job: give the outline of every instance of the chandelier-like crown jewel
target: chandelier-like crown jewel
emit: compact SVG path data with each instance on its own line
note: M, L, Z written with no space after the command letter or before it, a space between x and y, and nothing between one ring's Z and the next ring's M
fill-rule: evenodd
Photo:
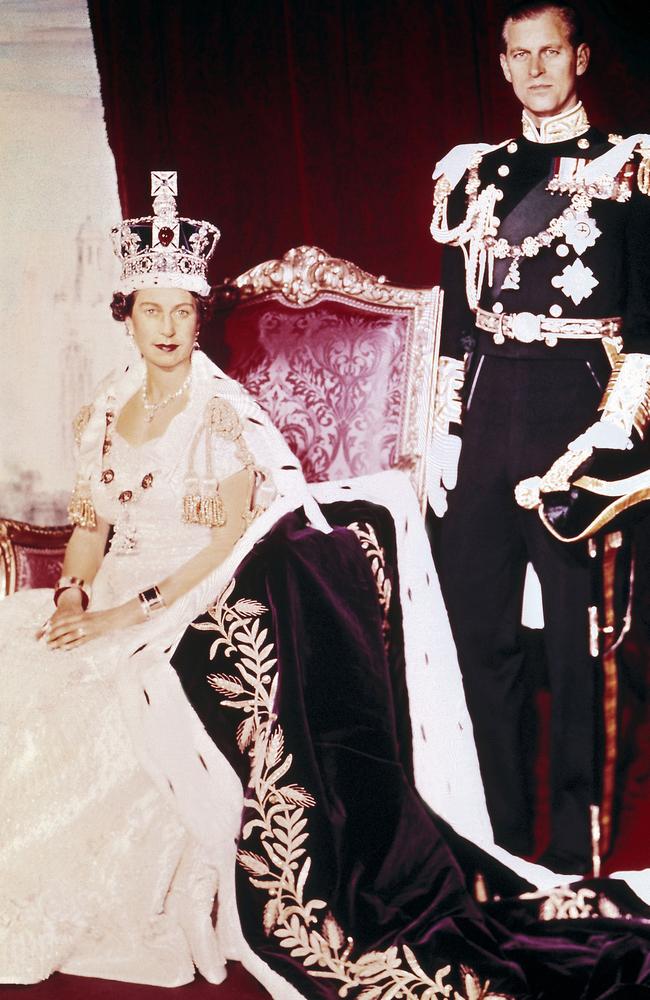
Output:
M177 173L173 171L152 171L151 176L151 193L153 201L153 216L125 220L111 230L114 251L122 264L120 291L127 294L138 289L153 287L178 287L203 295L210 294L210 286L207 280L207 263L213 253L220 238L220 230L209 222L179 218L176 205L177 187Z

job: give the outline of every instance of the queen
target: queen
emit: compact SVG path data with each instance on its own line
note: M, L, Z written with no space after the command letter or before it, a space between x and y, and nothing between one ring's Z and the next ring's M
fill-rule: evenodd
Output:
M224 978L223 957L210 921L217 876L180 820L166 789L158 789L134 749L131 702L149 695L136 682L132 654L161 635L172 637L213 599L233 562L236 545L256 518L272 522L284 496L299 497L306 488L298 462L257 404L199 350L200 329L210 304L206 268L220 235L213 225L177 217L175 173L152 173L153 216L122 222L113 232L115 249L122 262L121 287L112 300L113 316L124 323L140 358L124 372L109 375L75 421L79 470L69 510L74 527L56 590L21 592L0 605L3 641L0 772L0 982L28 983L44 979L54 970L170 986L191 980L195 962L210 982Z

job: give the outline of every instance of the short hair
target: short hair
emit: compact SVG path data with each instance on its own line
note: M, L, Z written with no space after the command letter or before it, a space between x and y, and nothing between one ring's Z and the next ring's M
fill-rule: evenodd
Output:
M574 50L585 41L583 20L581 14L572 4L550 0L520 0L511 6L502 19L499 40L501 52L505 52L507 45L505 30L508 22L518 22L536 17L548 11L555 11L563 20L567 29L569 41Z
M125 294L121 292L114 292L110 306L112 315L115 320L122 322L132 314L136 291L132 291L131 293ZM212 313L215 296L211 290L210 295L201 295L192 291L191 293L196 303L198 319L200 323L209 319Z

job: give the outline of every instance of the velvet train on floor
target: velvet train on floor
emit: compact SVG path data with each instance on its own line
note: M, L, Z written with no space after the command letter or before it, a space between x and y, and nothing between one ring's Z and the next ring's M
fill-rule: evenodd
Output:
M650 995L650 909L621 881L582 882L556 889L540 888L456 834L446 822L437 819L414 787L405 643L408 630L409 581L400 577L396 524L387 509L375 504L355 500L325 504L324 515L335 528L329 535L310 528L301 510L286 514L247 555L215 605L186 632L171 662L207 734L239 777L244 794L236 857L236 908L244 937L258 964L269 970L265 984L274 997L349 998L353 1000L519 998L606 998ZM476 883L487 885L490 902L480 905L469 890ZM432 754L429 767L446 766Z

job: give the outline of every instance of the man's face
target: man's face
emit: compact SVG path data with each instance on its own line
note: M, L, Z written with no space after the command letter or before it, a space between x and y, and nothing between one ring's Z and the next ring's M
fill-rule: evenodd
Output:
M577 102L576 79L586 71L589 59L589 49L584 43L575 48L571 45L568 35L568 27L557 10L548 10L534 17L516 22L508 21L505 27L506 51L500 58L503 71L507 81L512 84L516 96L537 124L543 119L560 113L570 108Z

